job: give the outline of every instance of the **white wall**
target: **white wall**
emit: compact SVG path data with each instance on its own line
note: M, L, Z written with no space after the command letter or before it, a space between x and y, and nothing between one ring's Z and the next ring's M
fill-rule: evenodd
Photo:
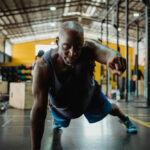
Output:
M5 40L5 53L10 56L12 56L12 44L7 40Z

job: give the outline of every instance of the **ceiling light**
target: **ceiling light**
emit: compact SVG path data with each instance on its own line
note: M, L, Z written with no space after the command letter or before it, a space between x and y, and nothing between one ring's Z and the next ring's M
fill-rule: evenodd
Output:
M78 12L66 12L68 13L64 13L63 16L69 16L80 15L82 13Z
M44 23L32 25L32 28L42 28L51 26L52 27L56 26L56 23L54 22L47 22L49 23Z
M135 17L139 17L139 13L134 13L133 16Z
M68 13L64 13L63 16L67 16L76 15L80 15L82 13L78 12L66 12Z
M56 24L55 22L51 22L50 25L51 26L53 27L57 25Z
M121 28L118 28L118 31L121 31Z
M51 45L55 45L55 44L52 40Z
M56 7L55 6L51 6L50 9L51 11L55 11L56 9Z

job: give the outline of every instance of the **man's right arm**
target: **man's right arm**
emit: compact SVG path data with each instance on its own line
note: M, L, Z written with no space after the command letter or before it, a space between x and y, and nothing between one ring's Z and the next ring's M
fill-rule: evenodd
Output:
M46 63L42 61L41 61L37 63L34 69L34 73L33 80L32 90L34 97L34 102L31 113L30 117L31 123L31 138L32 150L40 150L42 137L44 132L45 118L46 118L47 110L48 92L50 80L50 72Z
M96 61L103 64L106 64L110 73L121 75L125 70L126 68L126 62L125 58L123 58L119 52L112 49L106 46L101 44L94 40L87 40L84 42L84 46L87 47L89 47L89 49L88 49L90 53L90 54L93 58Z

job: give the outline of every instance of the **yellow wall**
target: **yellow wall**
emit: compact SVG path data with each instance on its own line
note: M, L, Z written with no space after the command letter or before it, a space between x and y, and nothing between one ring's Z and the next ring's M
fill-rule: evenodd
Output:
M38 44L47 44L49 45L52 41L55 42L55 39L47 39L49 40L45 40L30 42L18 44L14 44L12 47L12 61L9 63L5 63L1 65L7 65L11 66L23 64L25 65L30 64L34 61L35 57L35 46ZM130 46L129 49L129 55L131 58L131 65L133 65L133 52L132 52L133 50ZM120 45L120 51L123 57L125 57L125 46ZM116 49L116 44L109 43L109 47L113 49ZM103 42L104 45L107 43ZM97 71L98 67L98 65L96 69Z
M10 66L15 66L23 64L24 65L31 65L35 58L35 46L38 44L47 44L49 45L52 41L55 42L55 39L47 39L49 40L45 40L30 42L18 44L14 44L12 47L12 61L9 63L1 63L1 65ZM100 81L100 64L96 62L95 73L95 78L99 83ZM131 66L133 66L133 50L130 46L129 49L129 54L131 61ZM125 46L121 45L120 46L120 51L123 57L125 57ZM116 48L116 44L110 43L109 42L109 47L115 50ZM104 46L106 43L107 42L103 42ZM123 77L125 74L124 72ZM143 70L142 71L143 73Z
M94 75L97 82L100 83L100 63L96 62L95 70Z
M1 65L10 66L15 66L23 64L24 65L28 65L32 64L33 60L34 62L35 56L35 46L38 44L46 44L44 45L48 44L49 45L52 41L55 42L55 39L47 39L49 40L44 40L32 42L18 44L14 44L12 47L12 61L8 63L1 63Z

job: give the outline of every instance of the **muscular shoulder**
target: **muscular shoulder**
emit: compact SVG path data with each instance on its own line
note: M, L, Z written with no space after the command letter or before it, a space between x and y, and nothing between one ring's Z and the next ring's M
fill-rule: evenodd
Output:
M35 70L34 68L35 72L35 74L44 75L42 76L47 76L50 72L50 68L46 62L42 60L41 60L37 62L35 66Z
M99 44L96 40L88 39L90 40L85 40L84 43L83 47L90 48L91 49L95 49L97 44Z
M50 86L50 82L51 78L50 68L47 63L42 60L41 60L37 62L34 69L33 82L33 87L37 87L38 86L40 88L48 88Z
M104 53L102 52L106 52L108 48L97 41L95 40L87 40L84 42L84 46L87 50L88 49L89 54L93 57L93 59L100 62L99 59L99 57Z
M94 58L94 48L92 44L92 40L85 40L82 48L83 52L84 55L93 60Z

